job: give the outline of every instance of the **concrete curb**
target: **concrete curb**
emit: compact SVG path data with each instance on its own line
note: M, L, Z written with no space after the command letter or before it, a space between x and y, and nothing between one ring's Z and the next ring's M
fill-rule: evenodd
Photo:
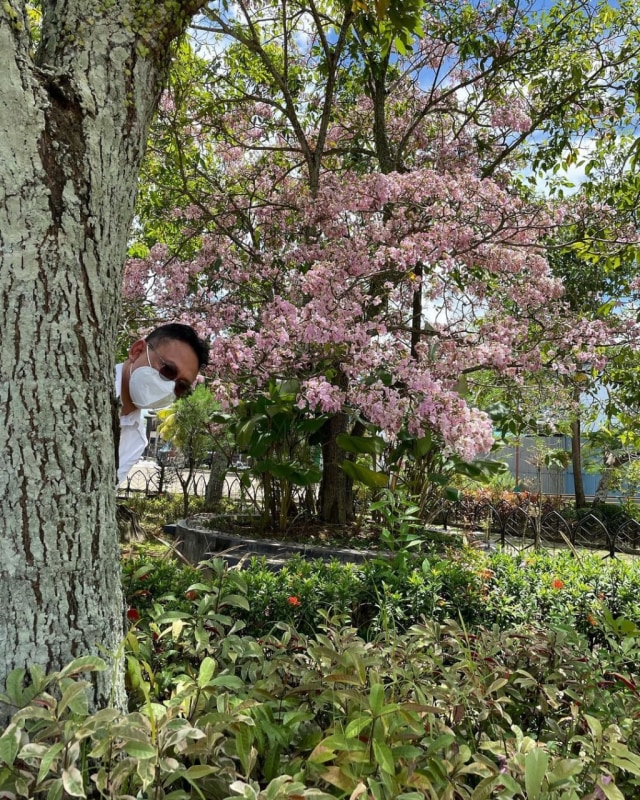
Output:
M237 563L253 556L265 556L269 562L277 562L280 566L287 559L295 555L300 555L309 559L338 560L344 563L362 563L381 554L375 551L326 547L317 545L303 545L270 539L260 539L241 537L222 531L203 527L194 520L184 519L176 521L175 530L178 550L184 558L194 565L217 555L223 555L231 562Z

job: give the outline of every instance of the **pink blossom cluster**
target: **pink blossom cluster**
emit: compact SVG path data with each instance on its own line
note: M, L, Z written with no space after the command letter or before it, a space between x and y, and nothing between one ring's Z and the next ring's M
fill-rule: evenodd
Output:
M298 407L302 409L307 407L313 411L318 411L328 414L333 414L337 413L343 409L346 397L344 392L321 375L317 377L308 379L302 383L298 403Z
M516 97L510 97L508 103L502 104L494 110L491 119L491 125L498 128L505 128L512 131L521 132L526 132L530 130L532 125L531 118L525 109L522 98Z

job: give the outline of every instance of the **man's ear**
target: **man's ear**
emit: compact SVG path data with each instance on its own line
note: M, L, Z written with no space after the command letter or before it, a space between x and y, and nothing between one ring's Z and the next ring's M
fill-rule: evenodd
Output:
M146 341L143 339L139 339L132 345L129 351L129 360L132 362L138 358L145 352L146 348Z

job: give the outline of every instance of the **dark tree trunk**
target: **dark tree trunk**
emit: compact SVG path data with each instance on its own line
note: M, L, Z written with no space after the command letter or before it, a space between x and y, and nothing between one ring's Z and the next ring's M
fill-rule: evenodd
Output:
M571 452L574 480L574 486L575 504L576 508L584 508L586 504L584 489L582 470L581 449L581 428L580 419L578 418L571 423Z
M353 482L341 467L342 462L350 456L339 447L336 440L339 433L346 433L348 429L348 418L346 414L339 413L329 419L322 430L323 438L322 450L323 458L323 471L319 497L319 513L322 520L330 523L345 524L351 521L354 516Z
M219 510L224 491L224 485L226 473L228 466L227 458L220 452L214 451L212 457L210 473L205 495L205 505L204 507L206 511L215 511Z
M120 542L124 544L144 541L145 537L144 532L141 528L136 514L132 509L121 503L117 503L116 516Z

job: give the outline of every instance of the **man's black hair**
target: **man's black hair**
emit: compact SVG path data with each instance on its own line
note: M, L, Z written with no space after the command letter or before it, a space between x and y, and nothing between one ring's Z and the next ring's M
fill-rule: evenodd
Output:
M197 356L199 365L199 369L206 366L209 360L209 346L206 341L198 337L197 333L191 326L179 323L169 323L156 328L146 337L146 341L152 344L164 340L176 340L184 342L191 347Z

